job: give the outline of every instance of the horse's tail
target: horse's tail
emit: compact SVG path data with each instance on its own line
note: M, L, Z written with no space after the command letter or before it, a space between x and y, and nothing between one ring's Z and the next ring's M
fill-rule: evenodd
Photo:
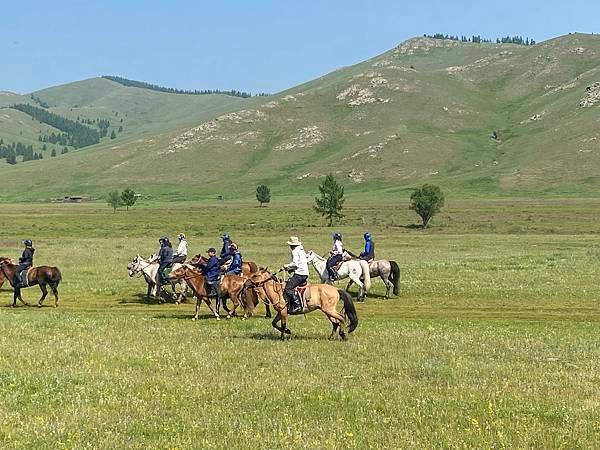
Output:
M349 320L348 334L352 332L357 328L358 324L358 319L354 303L352 298L350 294L344 290L338 289L338 292L343 301L345 314Z
M371 287L370 267L368 262L364 260L360 260L360 264L362 269L363 284L364 284L365 291L369 291Z
M62 275L60 271L57 267L54 267L50 268L50 276L48 281L50 285L56 287L62 280Z
M393 284L393 291L394 295L398 296L400 291L400 275L401 277L400 268L396 261L390 261L391 271L391 276L390 274L391 281Z

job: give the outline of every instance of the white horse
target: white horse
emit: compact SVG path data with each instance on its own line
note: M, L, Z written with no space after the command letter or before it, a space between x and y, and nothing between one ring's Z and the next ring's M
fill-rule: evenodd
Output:
M370 270L369 265L366 261L360 260L350 260L342 262L337 272L338 274L338 279L343 279L349 277L354 283L358 285L360 290L359 295L359 300L364 301L367 293L371 286ZM308 262L312 264L313 268L317 271L323 283L330 284L328 272L326 266L326 259L311 250L306 253Z
M129 276L132 277L137 273L141 273L148 285L147 295L148 303L152 297L158 297L160 302L161 297L157 296L158 292L158 285L157 281L159 264L156 255L153 255L147 260L138 254L128 265ZM175 286L178 284L181 290L175 302L177 305L186 299L188 286L184 279L176 281L171 281L171 286L174 294L177 294ZM174 271L183 265L175 262L172 269Z

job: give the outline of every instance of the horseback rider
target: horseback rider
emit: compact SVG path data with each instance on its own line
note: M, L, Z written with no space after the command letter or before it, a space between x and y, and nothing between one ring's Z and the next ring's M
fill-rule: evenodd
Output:
M184 233L179 233L178 238L179 242L176 254L173 257L173 263L181 263L186 262L188 249L187 248L187 241Z
M341 233L335 232L333 235L333 242L334 240L332 251L330 252L330 256L327 261L326 266L329 276L331 282L337 280L338 276L335 266L342 261L344 252Z
M168 281L164 274L164 270L172 264L173 260L173 253L172 246L167 236L163 236L158 240L161 245L158 256L159 265L158 274L158 283L159 287L164 285L168 283Z
M221 277L221 267L223 260L216 257L216 249L211 247L207 251L209 258L205 263L200 263L200 266L205 277L211 293L216 297L216 309L217 315L220 315L221 297L221 289L220 285Z
M220 254L220 258L226 258L226 260L230 260L233 255L231 251L231 247L232 241L229 235L229 234L226 233L222 235L222 237L223 245Z
M370 233L366 231L364 235L365 242L365 246L364 251L360 253L360 259L367 261L371 261L371 260L375 259L375 246Z
M299 238L292 235L287 243L290 247L292 254L292 262L283 266L282 269L290 272L294 272L294 275L288 280L284 289L284 296L288 305L288 313L293 314L302 312L301 300L295 295L295 291L296 287L306 284L309 274L308 263L305 251Z
M238 275L238 276L242 274L242 255L239 251L237 243L232 242L230 246L230 250L233 256L232 257L231 262L229 266L225 275Z
M25 248L21 256L18 261L18 265L15 272L14 277L13 283L15 287L21 287L27 284L27 272L25 272L23 277L21 277L21 273L28 270L29 268L33 266L33 257L35 252L32 241L30 239L26 239L22 241L25 246Z

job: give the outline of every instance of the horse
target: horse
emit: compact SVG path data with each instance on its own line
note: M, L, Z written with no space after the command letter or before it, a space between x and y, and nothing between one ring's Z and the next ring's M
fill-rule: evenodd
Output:
M400 268L397 262L385 260L374 260L368 263L370 270L370 277L380 277L386 287L386 291L385 298L388 299L390 291L393 287L393 294L398 297L400 290ZM351 278L345 290L348 291L353 283Z
M157 276L159 265L154 255L148 260L137 254L128 265L129 276L132 277L138 273L142 274L148 286L147 291L147 301L150 302L152 296L156 297L158 293ZM171 286L174 294L177 294L175 285L179 284L181 291L174 303L179 304L187 299L187 284L181 280L179 283L171 282ZM180 267L181 264L176 263L172 266L174 270ZM162 297L158 296L160 302Z
M15 262L13 259L6 257L0 257L0 263L5 262L13 264L15 264ZM3 273L0 270L0 290L6 280L6 279Z
M58 286L62 278L61 272L57 267L43 266L39 266L30 268L27 273L27 287L39 285L42 295L38 302L38 307L41 307L48 293L47 286L49 286L53 293L55 298L55 307L58 307L59 299ZM16 306L17 298L25 305L29 305L22 297L20 287L16 287L13 282L16 270L18 266L10 258L2 258L0 261L0 272L4 279L2 283L7 279L14 290L12 307Z
M334 339L337 330L342 340L346 340L347 336L344 327L347 317L349 321L348 333L352 333L358 327L358 319L352 297L347 292L328 284L307 285L307 293L306 306L309 312L320 310L326 315L332 325L332 331L328 340ZM269 302L278 313L272 322L272 326L280 332L280 340L284 339L286 334L291 335L291 331L287 326L287 305L283 294L284 288L284 283L266 270L262 270L261 272L253 275L245 283L257 291L258 295ZM337 312L336 307L341 298L344 314ZM281 326L276 325L279 321Z
M220 321L220 315L218 310L213 309L209 298L210 294L207 288L206 279L202 272L187 265L183 265L172 272L168 275L171 280L178 280L185 281L192 290L196 297L195 313L192 320L198 319L200 305L203 299L215 317ZM229 297L233 303L233 309L229 310L223 301L223 306L227 313L227 320L236 315L236 310L240 303L240 296L245 289L245 285L246 279L240 276L234 275L227 275L222 277L221 286L221 295L222 299Z
M348 260L342 262L337 272L338 274L338 279L343 279L347 277L359 286L360 290L359 295L359 301L364 301L367 293L371 286L370 271L368 263L362 260ZM317 272L324 283L330 284L328 272L326 268L326 259L311 250L307 252L307 259L312 265Z
M245 311L244 319L254 314L254 309L258 304L258 298L252 290L246 293L245 300L247 300L244 305ZM252 275L259 272L259 268L255 262L251 261L243 261L242 266L242 272L241 276L247 279ZM208 260L201 253L192 258L189 262L192 266L198 267L202 264L205 264ZM272 316L269 304L265 303L265 318L271 318ZM226 303L224 302L225 309L227 309Z

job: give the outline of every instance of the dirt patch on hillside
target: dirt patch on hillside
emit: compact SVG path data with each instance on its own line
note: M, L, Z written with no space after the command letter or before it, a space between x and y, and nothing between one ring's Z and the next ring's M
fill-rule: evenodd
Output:
M362 87L358 84L354 84L341 92L335 97L341 101L347 101L348 106L359 106L374 103L385 103L389 102L390 98L377 98L371 88L366 88ZM386 84L387 80L383 83L379 80L375 85ZM380 79L378 77L373 79Z
M579 104L580 107L590 107L600 102L600 82L596 82L586 87L586 91L584 95Z
M295 136L294 136L289 140L275 147L275 150L289 150L309 148L323 141L325 136L318 126L314 125L312 126L304 127L298 130Z

